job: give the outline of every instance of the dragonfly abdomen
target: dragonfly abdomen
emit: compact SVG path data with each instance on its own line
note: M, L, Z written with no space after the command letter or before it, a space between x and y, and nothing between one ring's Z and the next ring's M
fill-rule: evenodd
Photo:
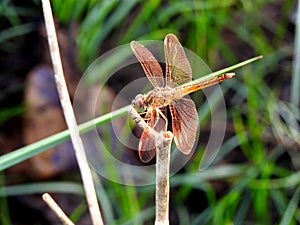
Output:
M193 82L183 85L177 88L182 89L178 92L180 92L182 96L183 96L188 94L213 85L216 84L223 82L225 80L229 79L235 75L234 73L226 73L212 78L207 80L197 82L196 80Z

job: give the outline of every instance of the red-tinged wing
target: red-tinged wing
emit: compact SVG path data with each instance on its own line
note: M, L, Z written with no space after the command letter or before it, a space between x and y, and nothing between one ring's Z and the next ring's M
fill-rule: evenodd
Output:
M185 154L189 154L191 151L195 143L197 130L198 126L198 116L196 108L194 102L189 99L184 98L177 100L173 101L170 105L170 109L172 118L172 130L174 135L174 139L177 146L180 151Z
M155 140L152 136L149 130L144 130L140 139L138 151L139 157L140 158L142 162L146 163L150 161L156 154L155 144Z
M133 40L130 44L132 50L134 54L140 63L147 77L154 87L163 87L164 85L164 80L163 73L161 67L155 58L150 51L141 44Z
M142 162L146 163L150 161L156 154L155 138L153 134L152 135L149 129L145 129L142 134L141 138L140 139L138 150L139 156ZM166 131L166 121L162 117L156 110L153 110L147 114L145 120L146 118L148 126L153 128L154 130L158 132L162 131ZM166 107L164 107L160 108L160 110L165 116L166 114Z
M168 34L165 38L164 42L164 46L166 65L166 81L167 86L174 87L174 86L183 84L188 82L192 80L192 71L190 65L183 48L175 35L171 34Z

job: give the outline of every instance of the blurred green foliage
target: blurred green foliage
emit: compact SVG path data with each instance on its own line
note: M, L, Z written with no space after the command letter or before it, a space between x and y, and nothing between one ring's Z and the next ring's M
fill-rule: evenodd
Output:
M214 165L199 174L198 167L205 145L202 141L192 161L187 165L184 172L173 176L171 180L171 224L265 224L300 224L299 203L299 183L300 179L299 168L299 122L300 118L299 103L290 101L291 92L299 94L300 84L291 84L292 76L300 76L297 72L292 73L293 61L293 52L300 54L294 45L295 21L292 20L296 7L293 1L273 0L225 0L220 2L213 0L202 1L194 0L150 0L146 1L132 0L127 1L107 0L100 1L90 0L75 1L71 0L52 0L54 14L61 24L67 27L75 23L78 29L77 43L82 72L102 53L121 44L127 43L133 40L162 40L168 32L176 34L183 45L197 54L211 67L213 71L257 55L264 55L264 59L251 65L235 71L238 78L222 83L227 106L227 136ZM108 181L103 185L99 179L96 183L102 210L107 224L152 224L154 216L154 187L127 187ZM11 23L11 28L0 31L0 43L31 31L28 25L20 22L17 16L32 12L26 8L16 8L7 1L2 1L0 10ZM86 206L81 205L72 218L78 218ZM26 189L17 189L12 195L26 194ZM201 126L209 125L209 117ZM1 49L8 49L7 46L1 45Z

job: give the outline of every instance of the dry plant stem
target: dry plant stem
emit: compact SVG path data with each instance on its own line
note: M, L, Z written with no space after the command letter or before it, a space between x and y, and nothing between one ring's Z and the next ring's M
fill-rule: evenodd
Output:
M89 209L91 216L92 221L94 225L102 225L103 223L102 217L100 211L97 199L91 172L87 162L86 157L81 138L80 139L78 128L73 110L67 88L63 72L57 39L53 18L50 4L49 0L42 0L42 3L44 14L46 28L51 57L54 71L56 84L59 94L61 103L66 121L70 134L78 164L80 169Z
M170 157L170 152L173 136L172 132L166 131L168 132L163 132L159 133L150 127L148 125L133 107L129 109L129 114L131 118L135 121L137 125L143 129L148 129L153 136L154 134L156 145L156 212L155 225L168 225L169 223L169 179Z
M155 225L169 225L169 191L170 190L169 183L169 179L170 157L170 152L173 135L172 133L168 131L161 134L156 137L156 214Z
M136 124L144 130L145 129L150 129L150 132L153 133L157 132L149 126L148 126L144 120L140 115L135 109L134 107L130 107L128 111L129 116L134 120Z
M53 199L48 193L46 193L42 195L43 199L46 203L57 216L63 224L68 225L74 225L74 224L66 215Z

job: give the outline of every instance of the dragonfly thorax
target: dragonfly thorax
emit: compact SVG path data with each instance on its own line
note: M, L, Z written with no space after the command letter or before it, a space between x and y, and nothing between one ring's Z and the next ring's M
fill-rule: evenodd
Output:
M150 91L146 94L145 95L139 94L136 96L132 103L133 105L143 109L144 110L146 110L150 108L158 108L169 105L174 98L174 91L172 88L166 87L162 87L164 88L156 88Z

